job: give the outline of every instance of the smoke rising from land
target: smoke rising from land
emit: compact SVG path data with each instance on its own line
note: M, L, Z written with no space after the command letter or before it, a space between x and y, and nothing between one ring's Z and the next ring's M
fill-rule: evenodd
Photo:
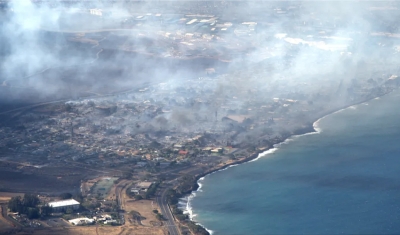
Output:
M142 87L146 84L168 83L170 93L176 89L186 89L184 81L208 76L205 69L217 70L205 87L194 88L187 92L187 96L169 101L171 113L156 116L151 128L184 126L189 127L200 120L219 118L229 113L244 115L251 111L246 108L249 104L270 102L274 98L319 102L339 106L353 97L351 88L358 80L377 79L375 83L381 83L396 71L392 68L377 77L373 74L383 69L378 67L387 62L394 63L398 61L395 55L396 37L370 36L384 32L396 35L397 25L394 20L398 14L397 8L389 3L295 2L197 2L121 3L105 6L99 3L67 5L36 4L30 1L11 1L2 13L0 78L2 102L21 102L36 103L60 99L78 99L82 97L93 97ZM181 18L189 18L192 14L215 15L212 19L205 22L207 32L194 30L187 25L189 20L179 23ZM90 14L89 9L103 8L102 16ZM227 105L226 100L232 100L227 112L220 110ZM379 7L396 9L383 12ZM200 39L191 44L189 37ZM221 31L217 33L210 31L213 27ZM139 21L143 16L147 17L143 23ZM158 19L157 13L163 15L162 20ZM280 107L276 111L285 112L284 108ZM228 28L224 33L219 29ZM201 97L201 103L195 100Z

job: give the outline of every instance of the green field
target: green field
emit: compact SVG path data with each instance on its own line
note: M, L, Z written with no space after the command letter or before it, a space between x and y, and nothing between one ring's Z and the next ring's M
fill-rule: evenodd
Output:
M118 179L119 178L113 177L105 177L107 178L103 178L96 183L92 188L91 190L94 195L98 195L100 198L104 198L109 192L111 188L114 183L114 181Z

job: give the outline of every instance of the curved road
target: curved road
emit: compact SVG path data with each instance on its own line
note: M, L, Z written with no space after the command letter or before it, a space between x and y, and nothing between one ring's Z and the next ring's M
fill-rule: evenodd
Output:
M165 188L157 195L156 200L156 201L160 208L162 214L166 220L165 223L169 232L169 235L180 235L179 230L176 225L174 221L174 219L168 205L166 198L166 193L168 189L168 188L169 187Z

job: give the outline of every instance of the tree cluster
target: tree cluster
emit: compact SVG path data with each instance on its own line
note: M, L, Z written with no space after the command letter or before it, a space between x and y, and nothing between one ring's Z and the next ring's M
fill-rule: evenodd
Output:
M70 199L74 196L70 193L63 193L60 195L61 199L65 200L66 199Z
M146 196L145 194L146 199L148 199L154 196L160 183L159 182L155 182L157 183L152 184L148 189L146 192Z
M40 202L39 198L36 196L32 194L25 194L23 197L19 196L11 198L11 199L8 204L8 208L13 212L17 212L21 214L26 214L29 219L31 219L38 218L41 214L43 215L47 215L51 213L52 209L51 207L47 206L42 207L42 211L40 212L39 208L37 207Z

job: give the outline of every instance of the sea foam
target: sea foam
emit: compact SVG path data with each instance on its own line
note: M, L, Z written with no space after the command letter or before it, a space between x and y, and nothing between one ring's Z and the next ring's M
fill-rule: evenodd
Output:
M268 150L261 153L257 156L258 157L248 162L252 162L256 161L262 157L267 156L265 155L271 154L278 150L278 148L274 146L274 147Z
M190 220L194 220L192 219L197 215L193 213L193 209L191 205L191 200L196 196L197 192L202 192L202 189L201 189L203 185L200 182L204 180L204 177L201 177L197 182L197 183L199 186L197 190L192 192L191 194L180 199L179 200L178 206L183 212L183 214L187 214L188 215Z
M202 188L203 186L201 182L202 181L204 180L204 177L201 177L197 182L197 183L199 186L197 190L193 192L189 195L185 197L180 199L177 207L183 211L183 214L185 214L189 216L189 219L193 221L194 217L196 217L196 214L193 213L193 209L191 203L192 199L197 196L197 192L202 192ZM214 231L206 228L205 226L197 222L195 223L201 226L211 235L215 232Z

